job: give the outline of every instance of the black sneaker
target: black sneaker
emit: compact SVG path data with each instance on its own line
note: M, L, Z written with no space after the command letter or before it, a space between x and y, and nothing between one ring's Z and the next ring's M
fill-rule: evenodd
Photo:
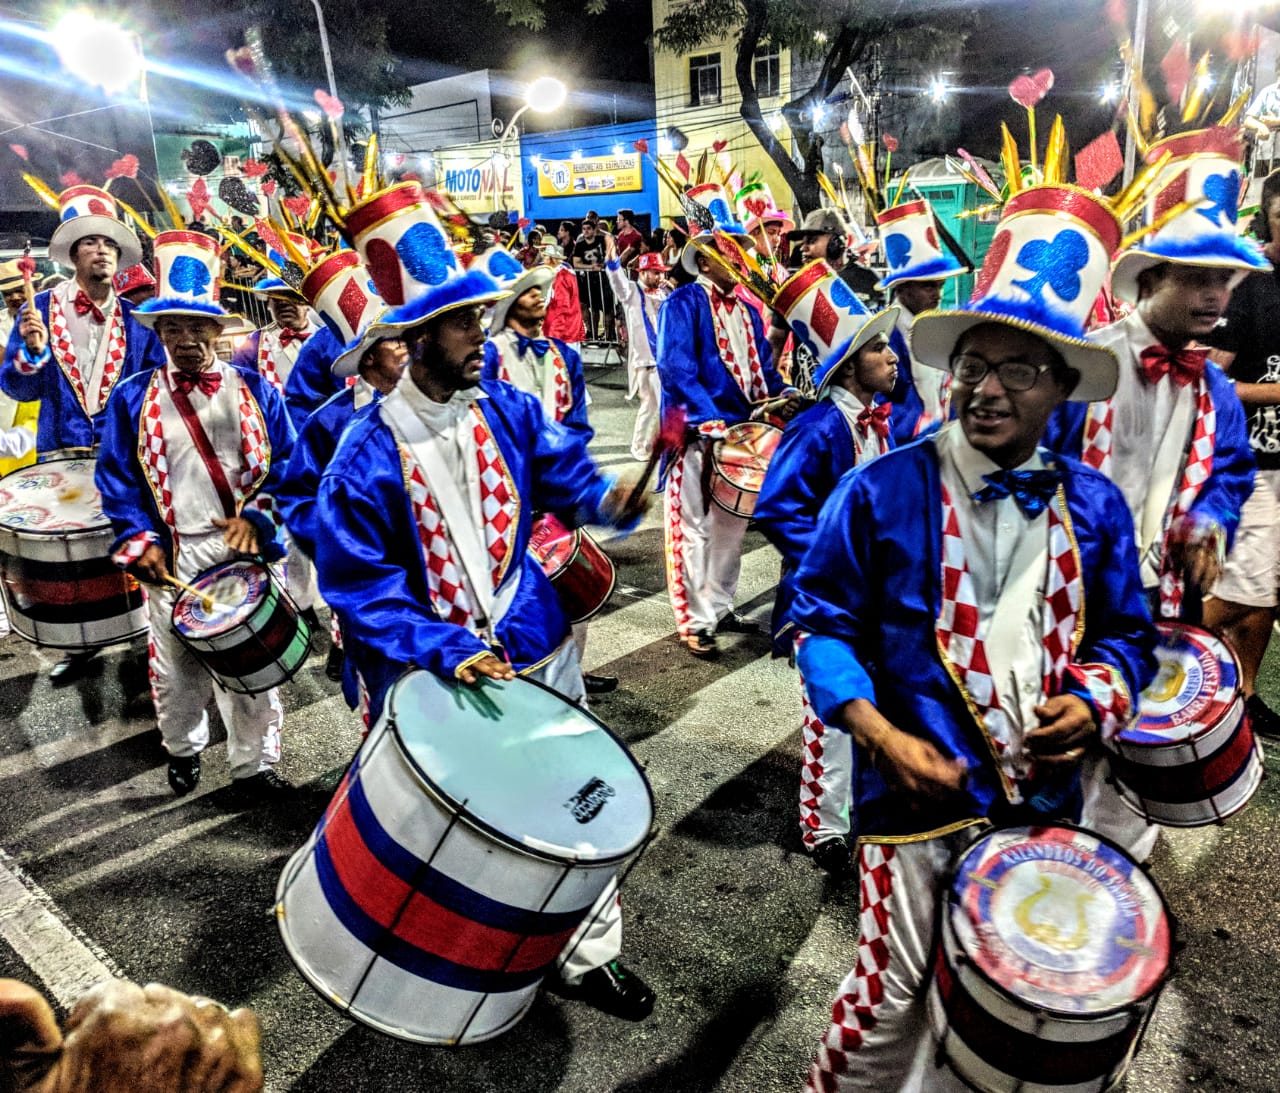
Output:
M712 657L719 651L714 634L709 628L695 631L684 639L691 653L699 657Z
M178 797L183 796L194 790L200 781L201 771L201 764L199 755L187 757L171 757L168 764L167 777L172 790Z
M274 769L268 768L249 777L232 779L231 787L239 799L255 803L263 803L287 799L293 796L297 791L295 786L285 778L276 773Z
M617 688L620 680L615 676L607 676L584 673L584 687L587 695L598 695L614 692Z
M330 681L337 682L342 681L345 658L344 648L332 645L326 657L325 674Z
M98 653L97 649L70 652L49 670L49 679L54 686L63 686L74 682L84 675L88 666Z
M853 854L848 840L843 836L838 835L824 839L816 844L810 852L810 856L821 869L837 877L846 876L853 871Z
M745 616L731 610L727 615L717 623L717 633L731 633L751 635L762 635L764 631L762 627Z
M630 1021L640 1021L649 1016L656 1002L656 993L634 973L630 971L616 959L586 973L575 986L562 985L561 992L564 996L581 1001L608 1014Z
M1250 720L1253 731L1257 734L1275 740L1280 740L1280 715L1272 708L1256 693L1247 697L1245 701L1245 707Z

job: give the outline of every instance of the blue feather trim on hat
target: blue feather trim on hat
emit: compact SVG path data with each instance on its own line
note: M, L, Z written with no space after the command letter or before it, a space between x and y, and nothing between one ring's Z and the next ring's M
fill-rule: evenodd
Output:
M182 312L188 313L197 312L216 318L228 317L229 313L219 305L192 300L181 297L151 298L133 311L134 316Z
M1176 262L1196 264L1202 261L1206 264L1218 264L1231 263L1253 270L1266 270L1271 268L1271 264L1266 258L1261 249L1253 240L1241 237L1217 234L1194 239L1178 240L1157 238L1148 243L1135 246L1130 253L1140 254Z
M391 311L374 325L381 327L394 327L403 329L418 325L444 311L467 305L492 301L506 294L496 281L485 272L478 270L470 270L460 276L454 277L419 298Z
M897 282L904 281L939 279L968 272L953 256L944 255L914 266L910 266L888 275L881 280L877 287L882 290L890 287Z

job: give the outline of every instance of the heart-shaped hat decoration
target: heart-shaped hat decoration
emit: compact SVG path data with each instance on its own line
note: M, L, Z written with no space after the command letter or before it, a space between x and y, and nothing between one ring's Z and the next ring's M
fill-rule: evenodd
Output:
M1031 110L1042 101L1054 85L1055 80L1054 73L1049 69L1043 69L1031 75L1020 75L1011 82L1008 89L1011 98L1026 109Z

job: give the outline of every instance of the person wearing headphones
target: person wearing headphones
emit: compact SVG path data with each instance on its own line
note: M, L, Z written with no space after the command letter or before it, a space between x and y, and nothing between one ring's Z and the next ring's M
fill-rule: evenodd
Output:
M876 304L878 295L875 290L876 276L872 271L852 260L848 250L848 229L838 211L830 208L819 208L807 214L800 228L787 232L785 237L790 245L800 243L801 265L824 258L857 296ZM792 356L791 379L804 391L811 393L813 371L818 363L804 344L795 344ZM779 313L774 313L768 336L775 360L780 359L791 329Z

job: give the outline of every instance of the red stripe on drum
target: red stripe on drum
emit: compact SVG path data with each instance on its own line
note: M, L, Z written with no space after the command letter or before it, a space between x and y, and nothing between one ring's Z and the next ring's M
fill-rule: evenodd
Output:
M92 578L59 581L35 579L17 574L6 577L6 587L26 603L65 606L103 602L119 597L128 597L131 590L131 578L113 566L114 572L105 572Z
M361 838L346 800L332 814L324 832L341 884L361 910L400 939L425 952L477 970L517 972L536 971L552 964L577 927L573 925L553 934L528 936L486 926L439 905L424 893L415 891L377 860Z
M1126 788L1151 804L1162 802L1185 804L1202 801L1207 803L1238 777L1251 760L1255 746L1253 734L1247 718L1242 718L1234 735L1219 751L1196 762L1173 767L1159 767L1137 763L1113 753L1111 757L1113 772Z

